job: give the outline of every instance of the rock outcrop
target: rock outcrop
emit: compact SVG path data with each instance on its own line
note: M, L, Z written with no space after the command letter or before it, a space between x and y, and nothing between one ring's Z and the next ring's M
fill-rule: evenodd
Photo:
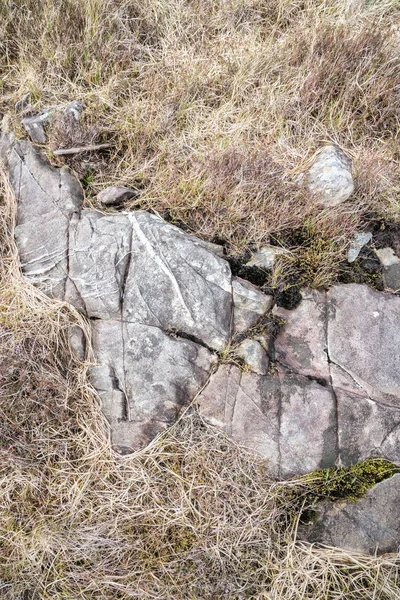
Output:
M16 240L25 277L48 295L71 303L89 319L95 363L89 373L110 426L113 447L123 454L141 448L176 420L182 409L196 398L203 418L267 459L271 473L283 479L321 468L352 464L371 456L380 456L400 464L400 297L375 291L362 284L337 285L328 291L303 291L301 304L292 311L273 306L273 299L248 282L233 275L220 247L193 237L154 215L143 211L108 213L83 208L83 194L78 181L67 168L53 169L32 144L4 135L0 138L0 156L6 169L17 200ZM326 503L321 506L322 521L308 530L307 539L369 551L394 549L399 540L398 511L399 475L374 488L359 504L341 509ZM79 328L71 329L71 350L82 359L85 354L85 340ZM275 340L262 324L265 317L278 319L283 324ZM244 364L223 364L231 349Z
M370 554L396 553L400 551L400 473L379 483L369 490L364 498L355 502L337 502L323 501L317 507L317 517L313 523L299 527L299 538L311 542L317 542L329 546L339 546L349 551Z
M25 277L49 295L71 303L90 319L93 351L97 365L91 369L91 380L99 394L104 412L111 425L112 442L117 451L128 452L141 448L176 419L182 408L190 402L206 382L219 353L230 344L233 326L242 333L257 322L271 306L272 299L247 282L233 281L229 265L219 254L224 254L219 247L188 235L154 215L141 211L129 213L107 214L82 208L83 194L78 181L67 168L54 169L29 142L15 140L12 136L2 136L0 144L0 152L17 199L17 220L15 236ZM71 336L71 346L78 355L83 353L75 331ZM239 307L234 318L234 303Z
M29 142L20 142L8 135L1 138L1 153L17 198L18 213L15 235L25 276L49 295L70 302L90 320L96 365L91 370L91 379L101 398L102 408L111 425L113 446L125 453L140 448L176 419L180 412L199 392L198 403L203 417L269 459L271 470L279 477L291 477L322 467L350 464L375 454L400 463L400 356L396 349L400 338L400 298L354 284L333 287L329 292L303 291L303 300L295 310L273 309L273 314L285 323L273 344L270 335L258 330L252 339L252 330L272 308L272 299L249 282L232 276L229 263L221 257L220 248L189 235L156 216L143 211L107 213L82 208L83 195L78 181L67 168L54 169ZM244 372L234 365L219 365L218 355L232 345L246 365ZM75 333L70 346L79 343Z

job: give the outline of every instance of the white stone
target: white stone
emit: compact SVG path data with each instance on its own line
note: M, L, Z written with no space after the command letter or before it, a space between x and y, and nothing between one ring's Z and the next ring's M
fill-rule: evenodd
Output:
M321 205L328 208L335 206L347 200L352 194L354 190L354 186L351 169L351 161L343 151L335 145L329 144L320 149L315 158L313 165L310 167L307 178L309 190L315 195Z

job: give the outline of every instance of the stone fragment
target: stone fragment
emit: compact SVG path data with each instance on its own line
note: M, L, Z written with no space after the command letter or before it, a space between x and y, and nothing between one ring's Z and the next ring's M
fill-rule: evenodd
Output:
M335 398L331 390L304 377L282 373L271 376L261 376L250 373L243 373L235 366L221 366L200 395L198 401L201 415L210 423L222 429L243 445L249 447L268 459L271 472L278 476L287 478L320 468L334 466L338 457Z
M278 362L296 373L321 379L329 383L329 368L327 352L326 327L326 293L314 290L302 290L302 303L295 309L289 310L276 306L273 310L274 315L284 319L285 323L281 329L275 341L275 358Z
M185 407L207 380L211 366L215 359L207 349L191 341L171 337L156 327L150 327L137 323L125 323L120 321L99 319L92 322L92 345L98 364L91 372L92 383L99 392L104 413L111 424L113 445L131 452L150 442L152 438L175 421L183 407Z
M347 373L348 381L354 380L354 394L360 394L360 387L365 394L375 400L394 406L400 407L400 354L397 350L399 345L400 333L400 298L376 291L364 285L350 284L332 287L328 294L328 323L327 328L329 360ZM334 388L337 383L333 380Z
M239 345L236 349L236 353L239 358L243 359L252 372L262 375L266 375L269 367L269 358L263 346L257 341L253 339L247 339L242 342Z
M64 113L68 115L71 115L73 119L77 122L79 122L80 118L80 113L83 111L84 107L82 103L76 100L75 100L70 103L64 108Z
M396 292L400 292L400 263L397 263L388 267L384 269L383 273L383 277L385 288L389 291Z
M15 112L17 113L21 113L28 107L31 94L29 93L31 92L27 92L21 97L19 101L16 102L15 107Z
M272 306L273 302L272 296L265 295L257 287L246 281L238 277L232 277L232 284L234 311L233 329L235 334L242 333L246 331L258 323L261 317L265 315Z
M395 253L393 249L387 246L386 248L374 250L379 259L383 267L390 267L400 263L400 259Z
M376 253L380 261L384 268L383 271L383 276L385 287L388 290L396 292L400 291L400 258L397 256L392 248L387 247L382 249L375 250Z
M356 260L359 255L362 248L371 241L372 237L372 232L357 232L354 236L350 243L348 251L347 256L348 263L352 263Z
M126 187L120 186L112 186L104 189L97 194L97 198L99 202L107 206L119 204L128 200L136 196L137 192L134 190Z
M86 349L86 342L85 335L81 327L77 326L72 326L70 330L69 337L70 346L73 353L78 360L82 361L85 359Z
M338 546L349 551L372 555L392 552L397 553L400 549L400 474L396 474L391 477L379 483L369 490L364 498L354 502L336 502L324 501L317 506L318 521L300 527L298 537L309 542L317 543L329 546Z
M289 253L288 250L281 247L266 246L261 248L258 252L256 252L246 264L247 267L256 267L264 269L272 269L275 263L276 257L284 255Z
M339 422L338 433L338 439L340 450L340 458L342 466L349 466L372 456L379 456L400 465L400 409L380 404L365 396L360 396L337 389L336 394L338 405L338 418Z
M48 123L54 111L51 109L40 112L38 115L22 118L22 124L31 139L34 143L41 144L46 144L46 139L45 124Z
M320 149L316 156L312 166L310 167L307 178L309 190L315 195L321 205L328 208L338 205L348 199L352 194L354 190L354 186L351 169L351 161L341 149L334 145L329 144Z
M165 222L158 217L142 211L127 214L132 226L132 244L129 267L126 277L123 299L122 317L125 321L145 324L174 332L182 332L199 340L209 347L219 351L224 349L230 339L232 304L232 289L230 268L227 262L205 249L201 243L176 227Z

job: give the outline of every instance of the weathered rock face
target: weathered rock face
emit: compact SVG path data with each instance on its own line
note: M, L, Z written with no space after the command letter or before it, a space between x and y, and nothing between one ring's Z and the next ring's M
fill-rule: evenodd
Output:
M307 181L310 191L314 193L319 200L320 204L327 208L335 206L343 202L349 198L354 190L354 185L351 170L351 161L341 149L334 145L329 144L320 149L308 173Z
M218 424L240 441L268 457L274 472L286 477L319 468L337 465L347 466L371 456L382 456L400 464L400 356L397 350L400 338L400 298L376 292L365 286L352 284L333 287L330 292L304 291L302 303L292 312L274 307L273 314L285 319L286 323L275 341L275 357L280 366L279 372L262 378L248 372L244 380L234 371L234 381L239 381L236 395L239 399L241 428L237 425L238 413L223 410L215 398L219 397L225 402L233 402L232 370L219 370L199 397L200 412L212 423ZM265 441L270 435L271 424L274 420L277 439L274 451L265 449ZM251 378L252 393L246 393ZM253 408L256 399L258 412ZM271 398L275 399L271 410Z
M314 523L300 527L299 532L299 538L312 542L316 542L331 546L339 546L347 550L371 554L392 552L396 553L400 551L400 474L396 474L390 478L376 485L368 491L366 497L356 502L344 502L340 503L322 502L317 506L318 519Z
M103 410L111 425L113 446L123 452L132 451L143 446L177 418L183 406L187 405L206 382L216 358L215 352L224 350L230 341L234 318L234 304L237 304L235 327L242 331L255 324L270 307L272 300L250 284L237 282L234 300L229 264L221 258L222 248L188 235L157 217L145 212L106 214L93 210L82 210L83 193L78 182L69 170L52 168L29 142L18 142L11 136L1 136L0 153L17 198L18 214L15 235L25 276L49 295L70 302L91 320L92 344L97 365L91 371L92 382L100 396ZM71 349L81 357L85 347L75 330L71 335Z

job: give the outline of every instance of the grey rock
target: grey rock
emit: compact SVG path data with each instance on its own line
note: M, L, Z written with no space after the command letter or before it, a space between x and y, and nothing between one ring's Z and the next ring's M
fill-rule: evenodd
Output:
M256 252L246 264L246 266L251 267L256 267L264 269L272 269L275 263L276 257L284 255L289 254L289 250L279 247L270 246L266 246L261 248L258 252Z
M209 347L218 350L223 350L230 340L232 304L232 289L230 268L228 263L207 250L199 242L176 227L151 214L140 211L127 214L132 226L132 244L129 267L126 277L122 311L122 319L129 322L137 322L171 331L183 332L194 337Z
M326 292L303 290L301 303L295 310L287 310L280 307L274 307L273 314L285 321L275 341L275 356L276 360L293 371L304 375L319 378L329 382L329 368L327 352L326 327Z
M276 476L279 476L279 394L265 395L262 387L267 378L249 373L243 373L238 367L231 365L221 365L197 399L201 416L210 424L224 431L235 440L256 451L268 460L270 472Z
M232 278L232 284L234 311L233 329L235 334L243 333L252 327L256 325L259 320L269 311L273 304L273 300L272 296L265 295L257 287L246 281L238 277Z
M99 202L105 205L114 205L119 204L128 200L134 197L138 193L134 190L126 187L120 186L112 186L104 189L97 194L97 198Z
M383 267L390 267L400 263L400 259L392 248L387 247L382 249L376 249L375 252L379 259Z
M396 292L400 292L400 263L396 263L384 269L383 273L383 277L385 288L389 291Z
M376 250L375 251L383 267L383 278L386 290L397 292L400 291L400 259L392 248L389 247Z
M21 113L28 107L31 94L32 93L28 92L21 97L19 101L16 102L15 107L15 112L17 113Z
M147 444L155 436L175 421L181 411L195 395L208 378L210 369L215 360L214 356L205 348L188 340L177 339L169 336L157 327L150 327L137 323L125 323L120 321L99 319L92 323L92 346L99 365L92 370L91 375L93 385L99 392L104 413L112 425L112 442L114 446L134 451Z
M68 115L71 115L73 119L77 122L79 122L80 118L80 113L83 111L84 107L82 103L76 100L75 100L70 103L64 108L64 113Z
M352 194L354 190L354 186L351 169L351 161L341 149L334 145L329 144L319 150L313 163L309 170L307 177L307 181L309 189L318 199L321 205L328 208L335 206L347 200Z
M286 478L316 469L334 465L338 457L336 424L335 399L331 390L301 376L282 373L268 377L242 372L235 366L221 366L198 398L200 413L206 421L222 429L242 444L256 451L269 460L270 471L278 476Z
M363 233L358 231L354 236L350 243L348 251L347 256L348 263L352 263L356 260L359 255L362 248L371 241L372 237L372 232L367 232Z
M221 258L226 258L225 250L224 247L218 244L210 242L196 238L193 235L193 239L194 239L201 245L210 252Z
M400 409L380 404L365 396L362 396L336 389L336 395L338 406L338 441L340 449L340 458L342 466L349 466L372 456L381 457L400 465Z
M339 367L354 383L353 390L355 394L359 394L361 389L368 397L400 408L400 353L395 350L398 346L400 337L400 298L375 291L364 285L350 284L333 287L328 294L328 350L330 361ZM334 379L332 385L337 386Z
M252 372L262 375L266 375L269 367L269 359L267 353L261 344L257 340L251 339L245 339L236 349L236 354L238 357L243 359Z
M101 398L103 410L111 426L112 444L122 452L133 451L147 443L176 419L182 408L190 402L208 378L216 356L208 349L223 350L231 338L232 314L232 289L231 274L228 262L216 255L214 246L190 236L159 218L142 211L109 215L93 210L81 210L83 195L77 179L66 169L54 169L29 142L17 142L14 137L3 135L0 140L0 156L6 168L17 199L18 211L15 235L25 276L49 295L68 301L91 319L92 343L96 365L91 370L91 381ZM86 351L79 331L71 331L70 348L82 359Z
M329 546L339 546L349 551L372 555L392 552L397 553L400 549L400 473L393 476L379 483L369 490L364 498L352 503L351 502L333 503L328 501L320 503L317 508L318 520L314 523L300 527L298 538Z
M85 335L81 327L77 326L71 326L69 334L69 339L70 345L72 352L75 356L77 358L82 361L85 359L86 351L86 340Z
M82 209L83 194L77 179L66 169L53 169L29 142L17 142L12 135L0 136L0 154L16 196L18 208L15 235L25 276L49 295L71 303L90 319L95 363L89 376L101 399L102 408L111 426L112 446L122 453L139 449L176 420L182 409L200 392L210 376L215 360L214 351L224 351L233 339L242 341L241 352L252 369L260 373L243 373L234 366L220 366L198 398L203 417L267 458L275 475L286 478L322 467L351 463L374 454L399 462L400 356L396 350L400 336L400 298L354 284L333 287L330 293L304 290L301 305L293 311L275 310L274 314L286 320L273 348L273 339L258 333L257 339L243 341L243 333L257 324L272 306L272 298L242 279L232 278L229 263L218 255L220 248L196 238L144 211L110 214ZM70 346L83 359L86 350L79 333L71 331ZM274 375L267 374L267 348L279 363Z
M33 142L39 144L46 144L46 139L45 124L48 123L54 111L51 109L40 112L38 115L22 118L22 124L28 134Z
M80 219L71 222L69 230L69 278L64 298L79 308L90 317L109 319L121 319L122 313L123 288L131 253L132 235L131 222L126 214L105 215L99 212L90 210L83 210Z

